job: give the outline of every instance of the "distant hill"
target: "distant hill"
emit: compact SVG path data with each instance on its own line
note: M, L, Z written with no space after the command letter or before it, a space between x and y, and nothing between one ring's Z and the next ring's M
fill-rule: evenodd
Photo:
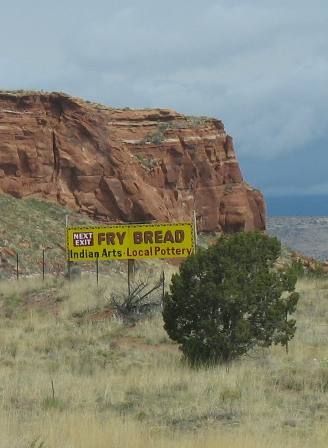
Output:
M322 260L328 259L328 216L316 217L297 217L293 216L289 217L270 217L267 221L267 230L269 234L275 236L291 249L299 251L306 255Z

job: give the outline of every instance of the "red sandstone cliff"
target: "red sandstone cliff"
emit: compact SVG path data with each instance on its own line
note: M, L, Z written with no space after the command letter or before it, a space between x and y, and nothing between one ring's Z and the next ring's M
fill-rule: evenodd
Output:
M0 92L0 191L20 198L33 196L60 203L89 214L98 219L112 221L139 221L156 219L160 221L191 220L192 210L196 210L199 228L208 231L231 231L245 229L265 229L265 214L262 194L244 182L236 159L231 137L226 134L222 122L215 119L191 118L169 110L120 110L102 106L58 93Z

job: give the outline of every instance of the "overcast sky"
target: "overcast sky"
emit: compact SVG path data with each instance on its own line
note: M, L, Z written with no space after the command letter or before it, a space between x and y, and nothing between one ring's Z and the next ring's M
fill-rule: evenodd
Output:
M215 116L223 121L228 132L232 135L245 178L268 196L315 194L328 194L328 147L328 0L168 0L164 1L152 0L52 0L0 0L1 12L0 41L0 89L40 89L65 92L117 107L165 107L189 114Z

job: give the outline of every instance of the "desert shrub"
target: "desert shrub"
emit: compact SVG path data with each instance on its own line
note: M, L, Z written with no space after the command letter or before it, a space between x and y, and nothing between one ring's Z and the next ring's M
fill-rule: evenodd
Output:
M303 264L299 261L293 261L291 266L291 270L293 271L297 278L300 278L304 277L305 274L305 270Z
M158 129L153 132L147 134L144 138L144 142L146 143L150 143L158 145L162 143L165 137L163 131L162 131L159 129Z
M171 129L171 123L165 122L160 122L157 129L161 132L164 133L166 130Z
M153 171L156 166L158 166L158 160L153 158L148 158L142 155L139 155L139 154L135 156L141 165L150 172Z
M294 290L297 277L291 269L281 273L274 269L274 265L280 254L281 246L278 240L257 232L250 232L221 237L216 244L206 249L199 249L197 253L188 258L180 267L179 273L173 276L169 293L165 295L163 312L164 326L171 339L180 344L180 348L187 359L193 364L226 362L244 354L256 345L267 347L273 344L281 344L287 346L289 340L293 338L296 327L294 321L287 316L295 311L298 295Z
M188 125L192 128L198 128L206 125L208 120L208 118L207 117L189 116L188 118L187 116Z
M110 297L109 302L110 307L115 311L116 315L126 321L133 321L149 315L161 306L162 296L161 294L163 282L163 276L154 284L152 286L148 280L139 280L133 283L129 291L125 292L120 291L115 293Z
M45 446L46 446L44 441L40 439L39 435L37 438L35 438L31 441L27 443L26 447L29 448L45 448Z

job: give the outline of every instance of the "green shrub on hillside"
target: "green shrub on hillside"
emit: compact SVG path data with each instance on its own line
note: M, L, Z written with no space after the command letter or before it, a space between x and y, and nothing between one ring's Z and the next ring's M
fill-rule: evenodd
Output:
M179 343L184 356L193 364L226 362L244 354L256 345L267 347L274 343L286 346L293 337L296 329L294 320L288 319L288 315L295 311L298 295L294 290L297 277L294 271L277 272L273 267L281 252L281 246L278 240L257 232L240 233L220 238L216 244L206 249L199 249L197 253L189 258L181 265L179 273L173 276L170 291L165 297L163 310L164 326L171 339Z
M144 137L143 142L144 143L151 143L157 145L159 145L164 141L165 137L163 131L162 131L159 129L158 129L153 132L149 133Z
M200 116L189 116L188 118L187 116L188 123L191 128L197 128L205 126L209 120L208 117Z
M297 278L301 278L305 276L306 273L304 267L302 263L298 261L293 261L292 260L291 269L296 276Z
M140 154L138 154L134 156L136 157L136 158L143 167L150 172L154 170L155 167L159 165L159 163L157 159L149 157L144 156Z

